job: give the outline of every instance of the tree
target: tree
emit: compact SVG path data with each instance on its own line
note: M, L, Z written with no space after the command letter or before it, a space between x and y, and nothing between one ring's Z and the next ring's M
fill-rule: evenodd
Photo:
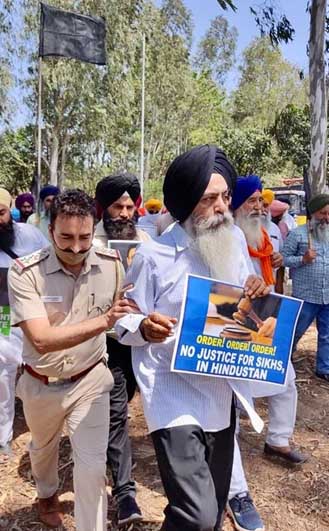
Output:
M277 117L271 131L278 145L280 152L285 159L293 162L298 169L300 173L303 173L304 169L309 167L310 159L310 110L308 105L302 108L290 103L283 109Z
M130 128L133 112L132 106L134 99L134 81L132 77L132 65L136 60L137 45L134 25L139 16L138 8L143 0L112 0L111 5L105 0L81 0L76 8L81 12L105 15L107 23L107 44L108 65L103 68L73 60L61 59L47 59L43 61L43 84L44 148L42 154L44 171L48 176L49 182L63 184L67 159L71 152L76 152L76 146L80 146L80 155L84 158L85 172L97 165L102 165L110 152L112 161L118 157L121 164L127 161L127 148L123 138ZM30 69L29 87L31 91L29 101L30 108L35 110L37 97L36 68L36 59L34 51L37 47L38 21L38 2L34 0L25 4L24 14L26 34L26 47L29 53ZM55 0L51 3L57 7L70 8L65 0ZM89 148L83 153L85 147L93 145L92 154ZM120 130L120 143L116 140ZM115 155L111 152L114 145Z
M30 125L15 131L7 130L2 133L0 137L0 179L1 185L6 187L11 193L15 195L21 191L25 191L29 189L32 181L35 164L34 141L34 127Z
M264 132L261 128L250 128L228 127L223 130L219 138L219 142L230 159L239 175L246 175L254 173L262 175L268 170L268 158L271 154L271 139L269 135Z
M328 124L327 109L327 85L324 54L325 48L326 0L313 0L310 9L311 16L309 46L309 64L310 86L310 103L311 125L311 147L310 166L309 173L311 190L313 194L319 193L323 191L327 188L326 180L327 176L327 128Z
M283 58L281 51L277 47L273 48L268 37L262 37L254 40L244 51L242 66L240 67L241 75L237 90L233 93L233 114L236 122L243 126L254 126L266 128L270 127L274 124L276 117L288 104L293 103L298 106L304 106L308 101L307 81L300 78L298 69Z
M327 155L327 98L326 71L324 53L329 47L325 40L325 30L328 23L326 10L327 0L308 0L307 7L310 11L309 57L310 102L311 122L311 151L309 173L310 186L313 193L323 192L327 187L326 181ZM282 41L287 42L293 39L294 30L285 15L278 16L270 0L262 5L258 10L251 9L257 24L261 31L270 35L272 42L276 45ZM235 10L237 5L231 0L217 0L220 6L225 9L229 7Z
M197 54L195 60L195 65L199 71L209 71L218 83L223 83L226 75L233 65L235 60L236 45L238 33L235 27L230 28L226 19L222 16L218 16L210 22L210 27L199 44Z

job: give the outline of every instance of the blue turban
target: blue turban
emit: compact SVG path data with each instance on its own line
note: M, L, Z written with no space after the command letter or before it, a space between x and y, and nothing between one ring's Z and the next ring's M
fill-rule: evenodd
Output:
M262 184L260 178L256 175L250 175L245 177L238 177L235 188L234 188L232 196L232 201L231 203L233 211L237 210L250 196L258 190L262 192Z
M51 196L56 196L60 194L60 190L57 186L51 185L45 185L40 191L40 199L43 201L46 197Z

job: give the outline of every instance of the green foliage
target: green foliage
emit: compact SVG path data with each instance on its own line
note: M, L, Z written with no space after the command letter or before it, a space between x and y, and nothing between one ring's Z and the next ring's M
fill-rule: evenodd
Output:
M249 128L243 129L235 127L224 129L219 139L219 143L233 163L239 175L245 175L253 173L262 175L268 168L268 159L271 154L271 138L261 128Z
M223 83L226 75L233 65L235 60L236 45L238 33L235 27L230 28L226 19L222 16L218 16L210 22L210 27L199 44L198 51L195 61L195 64L199 71L209 71L217 82Z
M302 174L304 168L308 168L310 160L310 111L308 106L301 108L289 103L281 112L277 117L271 131L275 138L282 156L287 160L291 160L296 166Z
M277 115L289 104L293 103L298 106L304 106L308 100L308 89L307 80L301 80L298 69L283 58L280 50L271 46L269 38L256 38L244 51L241 69L241 77L233 98L233 114L236 122L244 126L260 126L267 129L273 125Z
M35 167L34 137L34 128L31 126L27 126L16 131L7 130L0 135L0 179L1 185L5 187L13 194L28 190L31 184Z
M108 65L101 67L66 59L48 58L43 61L43 182L51 180L67 187L79 186L93 194L97 180L111 172L123 169L138 173L140 165L141 113L142 33L146 35L145 176L145 197L161 195L163 177L169 164L176 155L197 144L216 142L227 151L241 174L256 172L273 181L282 173L293 172L300 167L297 143L302 125L299 115L290 119L282 113L291 103L302 110L307 100L306 81L300 80L297 70L283 59L279 50L272 47L268 39L256 39L245 52L238 89L231 95L226 95L221 84L234 59L236 32L223 17L215 17L200 45L196 60L192 63L190 46L193 27L191 15L183 0L164 0L159 8L153 0L53 0L52 5L85 13L105 16L107 27L106 42ZM34 137L31 131L7 132L0 139L1 180L17 190L26 189L31 181L34 173ZM10 21L7 14L20 18L25 32L16 50L23 50L23 60L28 64L28 75L25 84L28 94L27 102L34 119L37 102L37 74L38 0L7 0L6 21ZM284 150L284 135L287 127L290 140L297 134L296 141ZM4 82L0 86L0 106L2 86L4 95L8 96L8 89ZM222 4L233 9L233 3L223 0ZM273 129L276 123L280 131Z

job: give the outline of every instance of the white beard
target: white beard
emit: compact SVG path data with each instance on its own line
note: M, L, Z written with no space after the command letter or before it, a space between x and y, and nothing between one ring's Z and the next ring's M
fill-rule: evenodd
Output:
M223 215L219 214L211 217L207 220L194 220L192 215L187 221L187 232L193 231L194 235L193 247L205 264L210 270L210 275L214 278L223 281L238 284L241 260L241 253L239 245L234 237L233 228L233 219L231 213L226 213Z
M327 223L323 224L319 223L316 219L312 218L310 222L310 229L315 240L316 240L321 243L328 244L329 244L329 226Z
M239 227L244 233L246 239L249 246L256 249L260 247L262 243L263 239L262 226L262 220L261 216L247 215L241 213L237 210L235 219L236 223Z

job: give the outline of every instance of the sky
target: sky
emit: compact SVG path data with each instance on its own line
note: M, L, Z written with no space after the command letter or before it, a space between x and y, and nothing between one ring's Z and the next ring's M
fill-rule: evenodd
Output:
M214 18L218 15L222 15L229 21L230 25L234 25L238 31L237 55L236 68L234 68L229 76L226 84L228 89L232 89L237 84L238 74L237 67L242 58L242 52L255 37L259 35L259 31L252 15L249 10L249 6L257 6L263 2L252 0L234 0L238 9L235 13L230 9L225 11L221 9L216 0L185 0L185 3L192 13L194 21L194 39L193 46L195 47L197 43L203 36L209 26L210 20ZM301 69L307 71L308 67L308 60L306 52L306 48L308 40L309 26L309 17L306 11L306 0L276 0L275 4L280 12L285 14L295 30L294 41L286 45L281 45L282 52L286 59Z
M238 31L238 38L236 59L236 63L232 70L228 75L225 84L226 89L229 91L235 88L238 82L239 74L238 66L242 59L242 52L255 37L259 36L259 31L252 15L249 10L249 5L256 6L261 4L263 0L234 0L238 8L234 13L230 8L226 11L222 10L216 0L184 0L186 5L192 13L194 24L193 50L195 51L199 40L203 37L209 26L211 20L219 14L225 16L231 25L236 27ZM308 60L306 51L309 29L309 18L306 12L306 0L274 0L278 10L285 14L290 21L295 30L294 40L286 45L281 45L281 47L284 57L302 70L308 71ZM17 127L24 124L28 120L26 109L21 100L22 93L17 89L13 91L14 100L16 100L18 112L12 118L12 126ZM161 5L161 0L154 0L157 5Z

